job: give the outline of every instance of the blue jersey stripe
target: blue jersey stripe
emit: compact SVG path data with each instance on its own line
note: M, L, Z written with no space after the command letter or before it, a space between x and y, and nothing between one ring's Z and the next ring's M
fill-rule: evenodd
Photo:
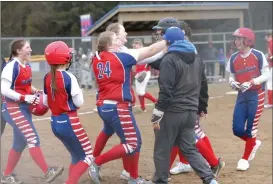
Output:
M70 109L70 110L74 111L72 110L77 110L77 107L74 105L71 94L71 79L69 75L64 71L62 71L62 73L64 81L65 89L67 93L68 97L68 105Z
M12 83L11 88L12 90L16 90L14 89L16 80L19 75L20 69L19 63L17 62L15 62L13 68L13 70Z

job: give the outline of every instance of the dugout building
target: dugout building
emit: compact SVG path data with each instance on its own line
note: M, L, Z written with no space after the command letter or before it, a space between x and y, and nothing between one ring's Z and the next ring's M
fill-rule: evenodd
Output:
M114 8L97 21L88 32L88 36L97 37L99 33L103 32L110 23L117 22L123 24L129 36L145 36L153 34L152 27L161 19L165 17L174 17L180 20L184 20L191 26L193 33L216 32L233 32L236 28L244 26L244 12L249 9L249 4L246 2L201 2L191 3L184 2L186 3L174 4L152 4L130 5L119 5ZM92 39L92 50L95 50L96 46L96 39Z

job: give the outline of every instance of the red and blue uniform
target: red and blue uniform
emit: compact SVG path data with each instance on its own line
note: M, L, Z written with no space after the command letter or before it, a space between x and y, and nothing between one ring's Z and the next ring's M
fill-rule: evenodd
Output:
M260 117L263 110L265 94L264 89L264 83L260 85L254 85L248 90L244 92L239 91L234 111L233 118L233 132L235 136L242 137L256 137L257 133L257 128ZM229 62L227 66L227 70L235 76L235 80L241 84L245 82L248 82L255 78L259 77L261 75L261 71L267 64L266 59L263 53L252 48L248 55L244 57L238 52L234 53L230 58ZM245 129L245 124L246 120L248 122Z
M74 165L81 161L83 161L90 166L92 157L92 148L89 140L87 135L80 122L77 112L78 107L75 106L72 99L74 95L78 95L81 91L78 84L76 77L72 74L68 72L64 71L58 71L57 69L55 78L57 91L54 92L51 87L51 80L52 76L50 72L45 76L44 81L44 92L47 96L48 107L49 107L52 113L51 120L51 124L52 130L55 136L60 139L70 153L72 158L72 164Z
M131 70L132 66L136 64L136 59L132 55L125 53L101 52L98 57L94 57L92 64L94 72L98 86L98 93L97 102L98 112L101 118L104 122L104 127L103 131L106 135L110 137L114 132L118 135L122 143L127 154L131 154L134 152L139 152L141 145L141 136L134 117L132 111L132 104L135 101L134 92L131 85L132 77Z
M29 148L40 146L39 137L32 121L32 115L29 109L29 104L23 102L19 102L5 97L5 102L2 106L2 110L5 121L9 123L13 128L14 135L13 148L16 152L22 152L27 144ZM10 89L14 90L14 91L23 95L30 95L32 94L31 90L32 74L31 68L29 64L21 65L18 60L14 58L6 64L3 70L1 78L10 81L11 85Z

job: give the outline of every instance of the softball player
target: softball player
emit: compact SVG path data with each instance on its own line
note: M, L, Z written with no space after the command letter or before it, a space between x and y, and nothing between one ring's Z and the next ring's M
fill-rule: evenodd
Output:
M47 61L51 68L51 72L47 73L44 79L44 92L47 96L46 97L49 107L52 113L51 118L51 126L54 134L64 145L70 153L72 158L71 164L69 168L69 175L66 184L77 184L80 178L88 168L91 163L93 157L92 154L92 147L85 131L81 124L76 110L83 104L83 94L75 76L69 72L67 72L69 65L72 59L72 50L63 41L55 41L48 45L45 50L45 56Z
M4 68L1 77L1 92L5 99L5 102L2 106L2 111L5 121L9 123L13 128L13 134L14 136L13 145L9 153L7 164L6 168L2 176L1 183L8 184L18 184L23 183L17 179L13 173L13 171L17 164L25 147L28 146L31 157L44 173L47 182L51 182L62 173L64 167L49 167L45 160L42 152L40 148L40 142L38 134L32 120L32 116L29 108L29 104L38 103L37 98L34 94L38 90L31 85L32 81L32 74L30 65L25 61L29 61L32 51L29 43L24 40L14 40L11 45L11 49L10 60Z
M262 141L256 140L258 123L264 107L264 100L265 96L264 87L264 83L267 81L269 73L268 64L264 55L262 52L252 48L255 42L255 35L251 29L247 28L239 28L233 33L234 39L234 43L239 51L235 53L231 56L227 65L226 69L230 74L229 81L229 85L234 89L238 90L238 94L234 110L233 119L233 131L234 135L240 138L245 141L245 150L243 156L239 161L237 165L237 170L246 171L249 167L249 161L254 159L256 152L259 148Z
M134 49L129 49L125 46L124 45L127 41L127 34L124 27L121 24L117 23L111 23L106 29L106 31L110 31L115 33L117 36L119 43L118 42L119 47L118 51L120 52L129 53L135 52ZM96 157L100 155L108 140L114 133L113 131L107 131L105 127L104 127L102 131L100 133L97 139L94 147L94 151L93 153L94 157ZM122 158L123 162L124 172L123 170L120 176L123 179L129 180L130 178L129 169L126 168L130 167L128 165L128 160L131 158L125 155ZM137 63L138 64L144 64L155 61L158 58L162 57L163 53L162 51L154 56L145 59ZM136 98L135 97L133 94L133 98ZM133 99L133 103L134 102L136 101ZM140 49L135 49L138 50L142 50Z
M115 33L110 31L102 32L98 39L98 52L94 58L93 57L92 65L98 86L98 97L97 104L99 116L100 116L104 123L104 131L106 135L111 135L115 132L119 137L122 142L103 154L96 155L96 157L89 171L89 173L92 179L96 184L100 184L98 173L99 173L99 167L105 163L119 158L123 158L127 155L124 167L129 171L131 177L127 184L143 184L150 183L138 177L138 167L139 153L141 146L141 138L139 130L132 112L132 103L134 103L133 89L131 87L131 74L132 66L138 62L159 52L166 46L166 42L162 41L154 44L148 47L145 47L139 50L132 50L128 53L117 52L120 47L120 41ZM105 139L97 140L94 150L96 150L98 145L102 151L105 145ZM102 139L100 135L97 139Z
M146 65L148 64L145 64L141 65L136 65L136 73L135 78L136 92L138 96L140 103L140 104L142 111L146 112L145 103L145 98L149 99L150 100L154 103L157 101L155 97L153 97L150 93L146 92L146 88L148 83L151 76L150 66ZM135 39L132 45L134 49L138 49L143 47L142 41L139 39Z
M272 30L266 34L265 38L268 43L268 58L267 58L269 65L269 75L267 83L267 96L268 102L265 106L265 108L272 108L273 106L273 101L272 103L273 98L272 87L272 74L273 60L272 49L273 51L272 46L273 46L272 41Z

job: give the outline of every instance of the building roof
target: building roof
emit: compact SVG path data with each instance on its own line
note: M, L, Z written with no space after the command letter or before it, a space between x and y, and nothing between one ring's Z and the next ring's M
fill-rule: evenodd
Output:
M115 7L110 11L98 20L92 26L88 31L88 35L90 35L96 32L99 32L104 31L107 25L112 22L118 22L119 18L118 14L127 13L135 13L152 12L156 13L165 12L171 12L192 11L196 11L217 10L215 11L224 10L243 10L248 9L249 5L247 2L199 2L195 3L191 3L169 4L146 4L124 5L119 5ZM151 23L153 21L155 25L158 20L154 20L149 17L146 22L145 20L144 22L144 26L146 26L149 24L152 28ZM131 26L134 27L135 29L135 26Z

